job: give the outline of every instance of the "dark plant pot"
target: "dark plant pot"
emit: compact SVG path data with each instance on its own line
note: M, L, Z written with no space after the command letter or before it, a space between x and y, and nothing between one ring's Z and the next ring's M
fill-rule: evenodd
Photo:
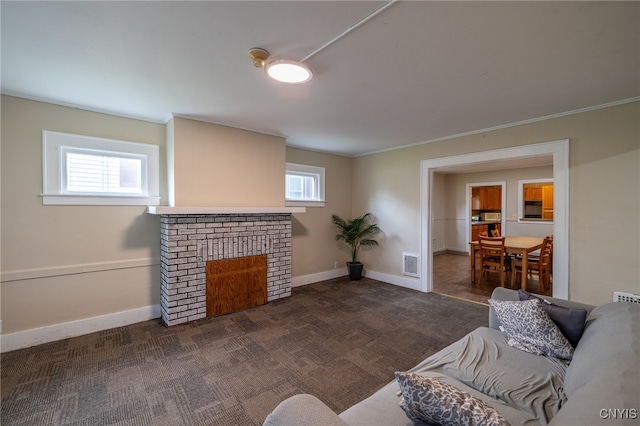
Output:
M362 277L363 268L363 264L360 262L347 262L346 261L348 270L349 278L352 281L357 281L361 279Z

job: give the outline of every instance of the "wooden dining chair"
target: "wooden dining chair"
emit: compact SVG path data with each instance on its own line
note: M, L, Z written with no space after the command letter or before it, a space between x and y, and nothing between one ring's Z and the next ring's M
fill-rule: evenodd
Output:
M527 273L531 278L534 274L538 276L539 288L541 293L545 291L547 287L551 288L551 271L552 249L553 239L545 236L539 255L533 255L528 257L527 271L522 270L522 258L513 258L511 265L511 275L510 284L512 288L516 284L517 274L520 274L521 278L523 273Z
M552 275L553 273L553 235L546 236L549 240L550 257L549 260L549 274Z
M505 277L509 272L510 268L510 259L505 254L505 237L486 237L480 236L479 240L481 267L480 285L490 272L496 272L500 274L500 281L501 287L504 287Z

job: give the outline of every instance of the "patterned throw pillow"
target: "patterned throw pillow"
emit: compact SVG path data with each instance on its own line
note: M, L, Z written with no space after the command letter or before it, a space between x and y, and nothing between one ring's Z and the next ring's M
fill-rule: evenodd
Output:
M400 386L402 397L399 405L405 412L408 418L415 422L421 421L436 425L466 425L509 426L508 422L502 415L482 401L448 384L437 379L418 375L413 373L396 372L395 376Z
M570 308L551 303L525 291L519 289L518 294L521 301L537 298L541 300L541 306L547 313L574 348L576 347L583 333L587 316L587 311L583 309Z
M501 301L492 299L488 301L495 311L504 331L508 338L508 344L519 349L538 355L544 355L567 360L572 360L574 350L571 344L541 306L541 302L538 298L525 301Z

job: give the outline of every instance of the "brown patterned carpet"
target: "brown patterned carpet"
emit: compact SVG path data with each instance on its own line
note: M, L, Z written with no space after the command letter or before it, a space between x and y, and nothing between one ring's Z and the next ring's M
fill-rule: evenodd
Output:
M296 393L315 394L335 411L340 412L369 395L393 379L393 372L410 368L426 357L479 326L487 324L488 307L435 294L426 294L368 279L356 283L340 278L293 289L293 297L248 310L168 328L154 320L2 354L1 360L1 425L259 425L279 402Z

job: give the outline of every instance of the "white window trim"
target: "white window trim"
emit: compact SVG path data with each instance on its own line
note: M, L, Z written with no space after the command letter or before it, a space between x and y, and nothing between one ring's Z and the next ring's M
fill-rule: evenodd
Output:
M324 207L326 203L325 200L325 168L323 167L292 163L286 162L286 173L291 172L295 174L295 172L304 173L316 174L319 176L318 187L318 200L296 200L285 198L285 206L290 207Z
M549 224L553 225L554 221L552 220L527 220L524 216L523 206L524 202L524 194L523 190L524 184L535 183L542 183L549 182L553 183L553 176L552 178L532 179L518 180L518 223L532 223L544 225Z
M159 147L155 145L123 141L87 136L56 132L44 130L43 135L43 191L41 195L43 200L43 205L159 205L160 201L159 190ZM139 155L146 157L146 195L142 196L115 195L109 194L65 194L63 188L63 163L62 147L86 149L93 149Z

